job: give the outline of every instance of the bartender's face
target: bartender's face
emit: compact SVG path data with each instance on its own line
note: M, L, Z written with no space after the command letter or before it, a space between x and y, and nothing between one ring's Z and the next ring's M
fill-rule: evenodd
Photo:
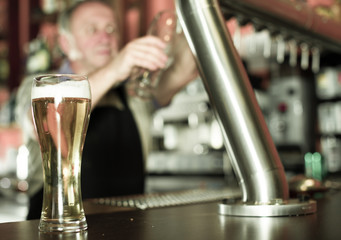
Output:
M85 68L91 70L104 65L118 52L118 29L113 11L107 6L100 3L87 3L77 8L72 16L70 24L72 36L70 44L73 48L74 53L73 57Z

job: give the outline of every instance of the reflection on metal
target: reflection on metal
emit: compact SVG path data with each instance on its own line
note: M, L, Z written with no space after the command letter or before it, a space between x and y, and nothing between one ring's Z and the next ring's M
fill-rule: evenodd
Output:
M318 225L317 220L317 214L313 214L308 216L304 216L304 221L301 217L291 218L281 217L271 218L263 217L259 218L251 217L237 217L227 218L224 216L219 216L220 227L227 239L242 239L263 240L267 240L292 239L297 232L303 233L302 237L297 237L299 239L316 239L316 233L310 227L315 224Z
M284 170L260 109L244 68L227 30L217 0L176 0L176 10L188 42L196 58L199 71L202 78L212 106L219 120L224 136L225 144L242 191L242 199L235 209L236 211L225 211L223 207L230 208L230 204L222 204L220 214L245 215L245 208L253 206L261 211L257 206L268 206L268 216L287 215L287 211L282 211L283 208L274 206L287 205L290 209L289 192ZM309 209L309 214L317 209L312 204L307 202L304 209ZM295 206L295 215L308 213L307 211Z

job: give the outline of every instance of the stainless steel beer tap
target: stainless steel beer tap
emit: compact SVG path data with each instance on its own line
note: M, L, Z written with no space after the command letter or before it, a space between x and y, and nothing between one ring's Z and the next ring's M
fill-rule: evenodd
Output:
M218 2L214 0L176 0L176 10L187 40L195 57L198 69L204 83L211 104L219 122L224 136L225 146L235 172L237 176L242 193L242 199L233 203L225 202L219 205L219 213L228 215L251 216L281 216L296 215L312 213L316 211L316 205L315 201L301 202L296 199L289 199L289 191L283 167L276 149L271 137L242 62L233 44L232 39L227 30Z

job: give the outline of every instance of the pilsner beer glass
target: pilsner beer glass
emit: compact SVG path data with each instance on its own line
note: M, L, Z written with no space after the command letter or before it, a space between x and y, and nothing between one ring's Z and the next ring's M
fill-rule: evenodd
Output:
M44 188L43 203L41 217L39 225L39 230L43 232L78 232L87 229L87 224L83 207L81 192L81 160L84 142L88 126L91 108L91 97L90 86L86 76L67 74L54 74L50 75L42 75L34 78L31 95L32 105L32 114L35 127L40 146L42 157Z

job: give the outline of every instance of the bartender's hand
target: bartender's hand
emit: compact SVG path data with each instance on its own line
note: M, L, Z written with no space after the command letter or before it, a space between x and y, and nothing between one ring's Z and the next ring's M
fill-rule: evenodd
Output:
M110 65L113 74L118 76L116 77L121 81L123 81L130 77L136 68L141 68L146 69L151 71L155 71L159 69L164 68L168 59L167 55L163 52L166 46L164 42L160 39L156 37L152 36L146 36L134 40L128 43L114 58Z
M153 36L146 36L134 40L130 42L120 51L114 56L112 60L102 68L98 69L89 75L89 79L91 87L92 97L92 106L94 107L97 103L105 94L108 90L129 78L137 68L144 68L151 71L154 71L165 67L168 57L164 52L165 44L161 39Z

